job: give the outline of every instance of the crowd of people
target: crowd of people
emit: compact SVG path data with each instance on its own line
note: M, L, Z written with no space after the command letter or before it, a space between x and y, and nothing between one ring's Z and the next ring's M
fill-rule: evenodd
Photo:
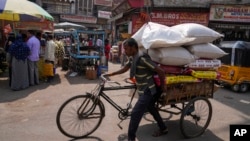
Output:
M9 71L9 85L11 89L16 91L28 88L29 86L38 85L41 81L50 82L53 78L55 71L55 67L61 65L64 54L64 48L63 43L58 39L56 41L52 34L43 34L39 32L36 32L32 30L22 31L16 34L12 33L6 35L7 39L5 44L6 60L8 64Z
M6 53L6 59L8 64L9 74L9 85L12 90L20 90L30 87L28 86L39 85L40 81L51 82L55 73L55 67L61 67L63 63L63 59L65 55L65 51L64 47L66 42L62 37L55 38L52 34L48 33L46 34L32 30L23 31L23 30L18 33L11 33L6 35L6 40L4 49ZM103 56L106 61L105 65L108 66L108 62L110 61L111 46L108 39L103 40L102 42L101 38L97 37L95 43L89 38L82 40L82 43L89 46L93 44L97 46L103 46L104 52ZM123 66L125 61L123 60L128 60L122 48L122 44L119 44L119 47L121 59L121 65Z

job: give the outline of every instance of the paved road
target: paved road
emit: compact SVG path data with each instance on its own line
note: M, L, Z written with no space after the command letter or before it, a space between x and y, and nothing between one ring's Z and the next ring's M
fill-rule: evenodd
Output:
M99 80L86 80L84 76L70 77L67 72L64 72L57 69L57 75L52 83L42 83L36 86L33 86L25 90L19 91L13 91L8 88L7 78L3 75L0 76L0 141L7 141L65 141L72 140L59 132L55 122L57 110L64 101L71 97L91 90ZM145 115L140 125L138 132L138 141L164 141L168 140L175 141L229 141L229 124L250 124L250 112L249 108L250 102L250 92L243 94L237 94L225 89L219 89L215 94L213 99L210 99L213 107L213 114L211 122L206 132L201 137L190 139L184 139L181 133L180 134L179 121L180 115L173 115L166 113L161 113L169 128L169 134L161 137L155 138L151 137L152 132L157 129L156 123L152 119L151 115ZM119 134L126 133L129 120L122 122L123 131L116 125L119 123L118 114L116 110L105 102L106 115L101 125L90 137L83 139L77 139L84 141L117 141ZM128 91L116 91L109 94L109 96L123 106L125 106L129 100ZM124 74L119 76L115 76L111 79L120 81L128 76L128 74ZM121 65L110 63L110 70L117 70Z

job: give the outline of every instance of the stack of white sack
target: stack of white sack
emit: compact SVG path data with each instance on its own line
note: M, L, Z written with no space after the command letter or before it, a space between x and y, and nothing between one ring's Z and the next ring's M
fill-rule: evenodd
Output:
M193 23L183 23L185 24L181 24L173 26L171 28L180 32L184 35L184 37L194 38L196 39L188 43L184 44L185 48L193 55L195 56L196 60L193 62L187 65L190 68L198 70L209 70L207 69L213 70L221 66L221 62L217 59L221 57L228 54L215 45L210 42L216 41L215 40L223 37L223 35L205 26L199 24Z
M211 43L217 39L223 37L223 35L205 26L193 23L180 24L172 27L169 27L155 23L149 22L140 29L132 36L138 43L139 47L144 47L147 51L152 60L159 64L166 72L167 76L166 80L166 84L180 83L189 82L200 82L204 79L218 79L221 75L217 73L215 68L220 67L221 62L217 59L227 54L222 50L216 46Z
M143 47L146 49L152 48L167 47L179 46L187 44L195 40L195 38L192 38L186 37L183 35L178 31L171 28L167 26L156 23L150 22L149 22L145 24L131 37L134 38L138 43L139 47Z
M211 63L203 66L208 67L215 64L212 68L220 66L220 61L215 60L227 54L218 47L209 42L211 42L219 38L223 37L223 35L205 26L199 24L193 23L185 23L170 27L163 25L151 22L145 24L132 36L138 43L139 47L143 47L148 50L148 53L154 61L160 64L166 65L181 66L185 66L196 67L195 63L199 60L197 65L201 66L203 65L199 65L200 60L214 60L212 64ZM203 61L208 62L209 61Z

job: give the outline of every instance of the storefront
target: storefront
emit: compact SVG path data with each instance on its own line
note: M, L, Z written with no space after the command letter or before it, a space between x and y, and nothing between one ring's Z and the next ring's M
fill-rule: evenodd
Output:
M109 21L112 22L113 28L112 27L113 33L113 40L118 41L124 39L122 35L130 35L129 37L139 30L142 25L147 22L144 18L143 15L150 16L150 21L169 26L171 26L183 23L198 23L203 25L208 26L209 20L209 7L205 6L206 5L195 7L181 7L181 2L177 8L175 4L163 6L151 7L151 5L159 5L159 1L154 1L153 4L149 1L142 3L141 2L143 1L139 1L131 3L131 1L124 1L111 12L115 14Z
M183 23L196 23L208 26L208 19L209 13L207 12L200 12L194 11L187 12L173 11L157 10L153 10L151 13L151 21L157 23L169 26L171 26ZM135 33L144 23L141 19L139 14L132 16L132 33Z
M209 13L207 9L207 12L202 11L201 13L200 9L198 13L195 9L195 11L184 12L180 11L170 11L155 9L157 10L152 10L151 14L149 15L151 16L150 21L153 22L169 26L171 26L183 23L196 23L208 26L209 20L208 22L209 17ZM116 35L120 35L120 33L127 33L132 35L140 29L140 28L145 22L141 16L142 16L140 12L130 12L132 13L128 13L121 18L116 21L115 23L116 29L115 27L116 33Z
M208 26L213 29L223 34L224 34L224 36L223 40L226 41L241 40L246 41L250 41L250 6L240 5L211 5L210 9L209 24Z

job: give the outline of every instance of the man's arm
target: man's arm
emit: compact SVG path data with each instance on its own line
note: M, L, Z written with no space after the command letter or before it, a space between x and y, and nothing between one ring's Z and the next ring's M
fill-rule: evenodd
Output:
M112 76L124 73L130 69L131 68L127 65L124 66L124 67L117 71L110 73L109 73L104 76Z
M157 67L156 65L155 70L157 73L160 79L160 81L161 87L163 92L167 92L166 82L165 81L166 77L165 72L163 69L158 66Z

